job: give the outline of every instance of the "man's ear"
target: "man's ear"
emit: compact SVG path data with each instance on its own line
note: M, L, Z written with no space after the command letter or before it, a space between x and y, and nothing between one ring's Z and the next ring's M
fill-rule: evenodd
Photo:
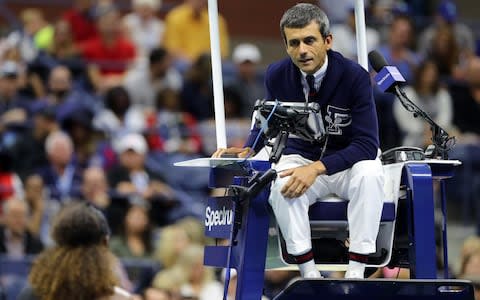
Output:
M333 42L333 38L332 34L329 34L325 39L326 49L329 50L332 48Z

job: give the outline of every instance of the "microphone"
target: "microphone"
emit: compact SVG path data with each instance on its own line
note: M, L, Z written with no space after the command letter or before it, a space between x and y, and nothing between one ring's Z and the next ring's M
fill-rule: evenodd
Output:
M404 91L400 88L400 83L405 82L405 80L396 67L387 65L385 58L378 51L374 50L367 55L370 63L377 74L374 78L377 84L382 92L389 92L396 95L406 110L412 113L414 117L420 117L430 125L432 133L433 151L424 157L434 158L438 156L444 159L448 159L448 151L452 148L455 143L455 137L450 137L448 133L435 122L426 112L421 109L412 101L408 97Z
M396 88L400 85L398 84L405 82L404 78L399 71L395 66L388 66L386 60L378 51L374 50L368 53L368 57L369 61L373 68L377 73L374 78L379 88L383 92L390 92L396 94L398 92Z

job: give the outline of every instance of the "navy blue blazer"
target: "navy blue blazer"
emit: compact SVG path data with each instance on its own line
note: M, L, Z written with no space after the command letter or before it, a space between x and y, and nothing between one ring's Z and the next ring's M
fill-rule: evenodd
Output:
M375 159L379 146L377 117L369 73L358 64L343 57L340 53L330 50L327 51L328 59L328 67L320 88L315 99L320 105L325 128L329 136L324 156L321 159L322 145L294 138L289 138L283 154L299 154L308 159L315 161L320 159L325 166L328 176L349 168L358 161ZM301 73L298 67L294 65L290 58L286 58L269 66L265 75L266 99L293 102L291 101L305 102L305 97L301 80ZM260 129L253 126L245 146L252 147ZM254 147L257 152L264 146L263 135Z

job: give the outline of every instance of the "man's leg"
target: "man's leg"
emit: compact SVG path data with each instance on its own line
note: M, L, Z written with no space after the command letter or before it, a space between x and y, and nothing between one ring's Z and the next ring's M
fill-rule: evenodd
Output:
M349 254L350 259L346 275L347 278L364 278L364 271L368 256L376 251L376 240L379 228L381 215L383 207L384 193L383 189L384 185L384 175L382 166L380 160L359 161L351 169L344 173L339 175L335 184L336 188L335 192L342 197L350 200L347 215L349 226L349 235L350 239Z
M273 210L278 224L285 240L288 253L296 258L302 277L307 278L316 278L320 277L320 273L316 268L313 258L310 227L308 212L309 207L319 196L329 194L324 180L319 176L313 185L301 196L297 198L286 198L280 192L285 183L289 180L289 177L282 178L278 177L272 185L269 201ZM275 166L275 170L279 171L304 165L308 163L306 160L288 156L281 159L279 163Z

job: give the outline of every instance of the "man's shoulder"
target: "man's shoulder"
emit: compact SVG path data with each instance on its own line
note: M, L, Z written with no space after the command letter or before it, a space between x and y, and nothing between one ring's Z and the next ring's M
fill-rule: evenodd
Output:
M369 76L367 71L358 63L350 59L346 58L338 52L331 50L328 52L329 64L328 68L333 72L337 73L341 73L343 78L347 77L345 78L356 78L359 76Z

